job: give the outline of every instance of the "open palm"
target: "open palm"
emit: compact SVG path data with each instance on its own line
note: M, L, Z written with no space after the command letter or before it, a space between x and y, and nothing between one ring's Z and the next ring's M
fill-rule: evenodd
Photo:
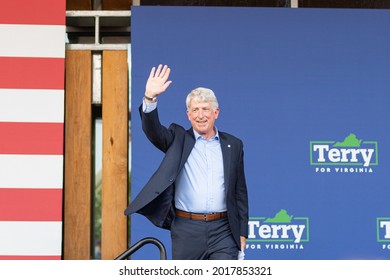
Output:
M169 86L172 82L173 81L168 81L170 70L167 65L163 66L160 64L157 68L157 70L154 66L151 71L148 79L146 85L145 91L145 95L152 98L156 97L165 91Z

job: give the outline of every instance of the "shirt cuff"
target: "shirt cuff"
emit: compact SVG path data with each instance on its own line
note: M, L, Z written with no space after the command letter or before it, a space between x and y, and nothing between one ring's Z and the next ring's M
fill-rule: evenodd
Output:
M148 103L144 100L143 99L143 104L142 109L144 113L149 113L156 109L157 107L157 101L153 103Z

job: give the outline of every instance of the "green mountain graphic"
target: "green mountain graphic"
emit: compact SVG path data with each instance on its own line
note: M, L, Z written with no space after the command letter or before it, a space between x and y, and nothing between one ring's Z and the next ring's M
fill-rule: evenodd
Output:
M264 221L266 223L290 223L293 217L291 214L291 216L287 214L287 211L283 209L281 209L273 218L269 218Z
M332 146L339 147L360 147L361 141L362 141L360 138L360 140L356 138L356 135L351 133L345 138L343 142L337 142Z

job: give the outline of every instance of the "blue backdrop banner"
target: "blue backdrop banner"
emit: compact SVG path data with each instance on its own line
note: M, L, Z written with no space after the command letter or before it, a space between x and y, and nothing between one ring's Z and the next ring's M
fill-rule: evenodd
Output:
M390 259L390 108L390 10L249 8L162 7L132 7L132 198L138 193L158 166L163 156L147 139L141 129L138 108L142 101L146 81L151 68L161 63L171 66L172 86L157 100L161 122L167 126L174 121L185 127L190 127L185 111L185 97L194 88L201 86L213 89L219 99L221 112L216 124L219 129L233 134L244 141L245 169L249 194L250 220L248 224L249 234L245 251L247 259ZM170 232L155 227L143 216L133 214L131 236L132 244L144 237L153 236L163 241L171 258ZM133 259L155 259L159 257L157 250L151 246L134 254Z

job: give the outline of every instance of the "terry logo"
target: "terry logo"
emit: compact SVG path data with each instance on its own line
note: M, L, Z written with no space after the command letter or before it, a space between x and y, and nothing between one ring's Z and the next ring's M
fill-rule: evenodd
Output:
M377 218L377 241L380 242L390 242L390 218Z
M309 219L306 217L295 217L288 215L286 210L282 209L272 218L265 218L261 217L257 218L250 218L248 225L249 227L248 242L278 242L293 243L308 242L309 240L308 228L309 224Z
M342 142L328 141L310 141L310 164L316 166L361 166L366 167L378 165L378 143L375 141L362 141L361 139L357 139L356 135L351 133Z
M379 217L381 218L377 218L377 242L380 243L383 250L390 250L390 218L388 217Z

